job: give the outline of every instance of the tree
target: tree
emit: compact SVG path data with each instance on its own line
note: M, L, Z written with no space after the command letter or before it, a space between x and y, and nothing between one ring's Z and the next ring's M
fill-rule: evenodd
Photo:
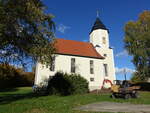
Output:
M5 63L1 64L0 65L0 89L7 88L17 87L26 86L32 86L34 82L35 74L34 72L26 72L21 68L17 68L11 65L7 64L3 64Z
M35 61L35 60L39 60L41 63L46 64L50 63L50 59L52 59L51 57L55 50L54 46L54 35L53 33L55 28L54 23L52 20L53 16L50 14L45 13L46 6L42 3L42 0L0 0L0 62L23 62L30 58Z
M132 62L133 62L136 68L138 75L143 76L146 78L150 77L150 11L144 11L144 12L140 14L138 20L136 21L129 21L125 26L125 37L124 41L125 43L125 47L127 50L129 54L133 56Z
M141 74L137 72L134 72L132 75L131 80L132 82L137 83L143 82L147 79L146 78L145 76L141 76Z

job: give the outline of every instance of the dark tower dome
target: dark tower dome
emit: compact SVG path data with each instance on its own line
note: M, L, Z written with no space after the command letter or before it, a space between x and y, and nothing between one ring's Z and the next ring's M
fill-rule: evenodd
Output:
M97 17L95 22L90 33L91 33L95 30L100 29L108 30L106 27L98 17Z

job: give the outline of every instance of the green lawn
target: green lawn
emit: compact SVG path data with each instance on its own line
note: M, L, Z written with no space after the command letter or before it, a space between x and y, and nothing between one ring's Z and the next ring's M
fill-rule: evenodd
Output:
M150 104L150 92L141 92L140 94L140 98L138 99L131 99L127 100L121 99L111 99L110 96L109 98L110 94L100 94L102 95L93 94L75 95L62 97L60 96L35 96L32 92L31 88L27 87L23 87L25 88L18 88L10 90L1 91L0 94L0 113L92 113L94 112L90 112L76 111L72 109L75 108L75 107L90 103L103 101L122 102L127 102L137 104Z

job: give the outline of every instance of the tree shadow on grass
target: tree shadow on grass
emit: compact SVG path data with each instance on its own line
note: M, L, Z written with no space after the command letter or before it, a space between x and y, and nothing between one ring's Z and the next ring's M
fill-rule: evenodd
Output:
M0 89L0 92L14 92L18 90L17 88L7 88L3 89L4 88Z
M4 94L1 96L0 97L0 105L4 104L8 104L15 101L26 99L36 98L41 96L45 96L43 95L39 95L32 92L28 92L30 93L18 94Z

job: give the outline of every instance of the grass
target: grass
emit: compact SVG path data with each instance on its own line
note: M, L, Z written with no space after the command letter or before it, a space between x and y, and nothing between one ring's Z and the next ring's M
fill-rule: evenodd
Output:
M95 112L91 112L77 111L72 109L75 108L75 107L91 103L98 102L106 101L117 102L122 102L120 103L127 102L137 104L150 104L150 92L142 92L140 93L141 97L137 99L131 99L127 100L121 99L112 99L108 96L110 96L110 94L100 94L102 95L94 94L75 95L69 96L63 96L65 97L57 96L35 96L32 92L31 88L27 87L22 87L24 88L17 88L9 90L1 91L0 92L0 113L93 113Z

